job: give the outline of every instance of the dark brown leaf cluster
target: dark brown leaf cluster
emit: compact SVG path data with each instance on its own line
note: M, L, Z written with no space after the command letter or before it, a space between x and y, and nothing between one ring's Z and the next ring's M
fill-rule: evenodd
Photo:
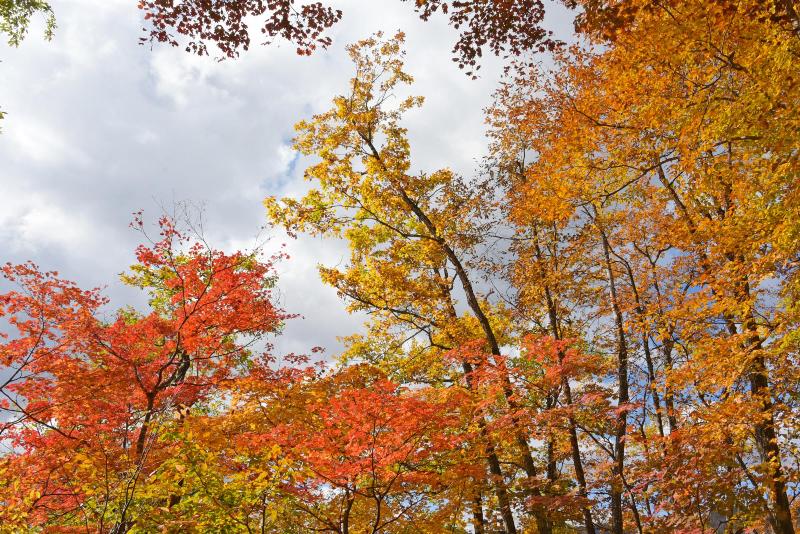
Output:
M261 31L269 42L276 37L285 39L297 46L297 54L308 55L318 47L327 47L332 41L324 32L341 19L342 13L318 2L299 5L293 0L183 0L176 2L172 0L141 0L139 5L151 27L145 29L149 37L142 37L142 42L166 42L174 46L179 46L179 36L186 36L189 40L185 50L200 55L207 55L209 45L215 45L224 57L233 58L249 48L251 40L247 18L253 17L261 21Z
M234 58L243 50L247 50L251 43L248 19L253 18L262 21L261 30L268 42L277 37L287 40L296 46L298 54L307 55L319 47L326 48L332 41L326 32L342 18L342 12L320 2L300 4L292 0L140 0L139 5L150 25L142 42L165 42L178 47L181 37L187 38L186 51L207 56L210 46L216 46L223 57ZM423 20L429 20L437 11L447 16L451 25L460 31L458 40L453 47L454 61L472 77L480 67L479 61L486 49L499 56L519 55L529 51L552 50L558 43L542 25L545 9L542 0L479 0L475 1L417 0L415 8Z

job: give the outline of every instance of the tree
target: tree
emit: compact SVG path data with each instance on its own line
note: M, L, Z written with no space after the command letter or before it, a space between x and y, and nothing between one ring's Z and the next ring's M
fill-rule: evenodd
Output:
M428 174L410 172L410 149L399 121L401 114L422 101L412 96L390 108L390 94L412 79L402 70L401 35L384 43L370 38L350 48L357 74L351 83L351 94L334 99L334 109L298 125L297 147L322 159L305 173L319 185L301 199L266 199L269 217L292 232L302 231L348 238L351 246L351 263L343 269L322 268L322 277L351 302L351 308L373 313L369 337L353 337L346 357L374 362L402 380L435 384L458 382L470 387L474 364L468 359L443 359L444 355L479 338L499 369L504 367L501 345L514 344L517 333L503 304L479 293L479 282L491 241L495 241L493 211L497 206L491 180L468 182L445 169ZM550 529L541 475L510 376L497 375L502 395L498 401L510 424L498 443L493 441L490 415L480 416L477 423L482 429L489 476L507 532L516 531L509 488L518 484L523 506L530 507L540 532ZM502 467L502 457L514 458L507 474ZM459 292L463 292L467 313L459 311ZM485 404L477 392L479 405Z
M159 475L177 445L167 437L186 411L199 410L213 400L217 390L249 357L248 344L278 329L286 315L272 305L273 260L262 261L252 254L226 254L193 242L167 217L160 219L161 239L136 250L137 262L123 280L150 293L150 310L147 314L123 307L110 322L102 319L107 300L96 290L84 290L30 264L3 267L4 278L19 287L0 296L4 319L17 332L0 346L0 355L9 372L2 385L4 421L1 432L14 449L1 460L14 485L3 488L4 516L25 520L28 526L92 525L100 531L127 532L152 509L170 500L170 493L157 491ZM144 229L143 221L137 216L135 227Z
M796 181L795 96L790 73L796 69L797 35L786 16L753 17L763 3L726 4L685 1L661 5L635 4L632 21L593 41L606 47L596 51L575 49L559 53L556 70L524 76L501 95L508 134L499 134L503 165L511 183L512 212L523 227L535 228L554 218L579 237L594 231L595 257L588 256L587 269L603 270L611 293L605 324L626 339L629 370L640 360L644 373L633 384L628 421L640 424L639 438L628 432L625 441L638 443L659 467L655 472L638 471L639 489L621 482L628 497L629 520L616 513L615 531L623 530L622 520L668 528L705 528L714 517L745 527L767 522L774 532L793 532L790 490L794 483L793 448L796 432L793 420L782 415L795 396L784 377L795 376L796 357L782 327L795 322L792 300L796 283ZM681 491L664 472L682 471ZM674 511L666 518L656 514L651 499L662 510ZM629 454L623 472L641 461ZM520 150L534 155L520 165ZM681 451L693 450L691 463ZM702 486L685 483L702 479Z
M410 392L388 381L381 372L368 366L347 367L304 388L305 400L298 403L294 416L273 429L278 443L301 465L307 474L297 478L293 487L285 489L295 496L295 514L304 517L308 528L328 530L345 534L349 532L405 532L409 529L423 529L427 532L447 532L460 523L462 508L458 472L464 468L459 463L459 405L457 397L445 398L433 391Z

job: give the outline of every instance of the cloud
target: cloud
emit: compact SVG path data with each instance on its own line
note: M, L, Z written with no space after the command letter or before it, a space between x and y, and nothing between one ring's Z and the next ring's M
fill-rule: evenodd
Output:
M0 185L0 238L6 251L16 255L35 255L56 248L66 252L86 245L92 233L89 218L84 214L66 211L56 201L36 192L17 190L6 183Z
M341 0L345 18L334 30L334 46L307 59L296 56L292 45L255 46L235 62L190 56L178 48L138 46L142 23L134 0L53 2L59 25L54 41L42 42L36 27L19 49L0 48L0 103L8 115L0 135L0 261L20 262L29 259L87 286L110 284L107 291L117 305L125 305L132 294L114 280L131 262L140 236L128 228L131 212L141 209L155 219L160 205L183 199L205 204L209 241L229 249L250 244L266 221L261 202L264 196L303 192L309 186L301 179L306 160L290 150L294 122L327 108L333 96L344 89L352 70L343 46L381 29L390 34L401 28L407 33L409 71L417 78L413 91L428 97L424 109L409 114L408 121L416 168L426 171L445 166L469 173L484 147L482 109L487 105L500 67L497 61L486 59L481 80L472 81L463 76L449 57L455 34L442 20L419 22L410 4L392 0ZM349 316L334 291L318 282L316 263L335 264L347 258L344 243L303 237L293 242L274 229L266 231L274 236L269 246L286 241L292 259L280 266L280 287L286 309L306 317L289 324L278 346L282 350L303 352L316 344L335 354L339 347L336 337L357 330L361 318Z

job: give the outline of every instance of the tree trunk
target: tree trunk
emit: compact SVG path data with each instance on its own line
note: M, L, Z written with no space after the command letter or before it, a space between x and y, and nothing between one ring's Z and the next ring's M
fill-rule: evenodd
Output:
M750 378L752 395L759 401L763 420L755 423L755 431L757 444L763 461L767 463L769 490L773 501L774 525L777 534L794 534L794 528L791 515L790 503L788 499L781 460L781 455L777 440L773 410L773 404L770 393L764 360L759 356L754 363Z
M629 401L628 372L628 355L623 316L619 304L615 279L610 256L610 246L605 232L598 226L602 243L608 284L617 335L617 348L618 406L625 406ZM615 432L614 451L614 462L612 470L613 478L611 488L612 533L617 534L624 534L624 522L622 506L623 489L621 480L624 473L625 447L625 441L627 426L627 412L624 408L618 410Z
M486 446L486 459L492 478L490 482L495 491L500 509L500 512L504 522L506 534L516 534L517 530L505 485L505 481L500 463L493 444L488 434L484 417L481 414L478 421L481 435L485 442ZM469 362L463 361L462 366L467 384L470 390L473 390L472 378L473 368ZM479 510L482 518L482 506Z
M483 513L482 497L479 489L476 489L472 499L472 508L473 526L474 534L485 534L485 519Z
M754 359L749 376L751 393L760 405L761 417L756 419L754 426L757 445L762 461L767 464L768 487L773 503L773 527L777 534L795 534L781 460L781 453L778 441L774 416L772 396L770 390L766 364L763 356L759 353ZM761 339L757 332L756 322L750 312L744 326L749 335L747 350L761 351ZM745 292L749 293L749 287L745 284Z
M572 460L580 497L588 499L587 487L574 416L570 412L568 419L568 427ZM561 331L558 320L556 305L548 284L544 284L544 289L551 332L554 338L558 340L562 339ZM595 528L590 509L587 505L581 508L586 534L595 534ZM568 377L563 377L562 382L566 404L571 408L573 404L571 389ZM537 256L542 260L541 250L537 241L535 245ZM559 351L559 363L563 362L563 354Z

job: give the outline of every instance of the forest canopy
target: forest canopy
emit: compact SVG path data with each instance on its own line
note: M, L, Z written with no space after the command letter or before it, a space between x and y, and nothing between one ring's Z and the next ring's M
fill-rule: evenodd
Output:
M485 48L507 60L486 116L488 155L471 176L445 168L418 170L404 116L426 111L406 62L404 34L376 34L347 46L353 73L324 111L299 119L292 148L307 158L307 194L263 199L266 222L289 233L345 241L349 253L339 264L319 266L319 278L366 320L361 333L341 332L345 349L334 357L277 353L270 343L295 316L280 306L276 265L297 260L257 250L228 253L212 247L191 220L164 216L152 238L140 212L131 224L143 237L122 282L147 295L147 310L112 304L100 289L85 289L31 262L2 267L0 363L0 437L9 452L0 457L0 531L32 532L519 533L795 533L800 526L800 18L794 0L579 0L565 3L575 17L576 44L562 43L542 26L547 7L537 0L415 1L422 19L441 13L460 33L452 54L473 75ZM253 16L266 36L288 39L303 54L334 45L327 31L345 15L322 3L300 5L291 0L140 2L150 38L205 55L212 44L230 59L249 48ZM1 31L18 40L33 13L51 10L47 3L0 0Z

